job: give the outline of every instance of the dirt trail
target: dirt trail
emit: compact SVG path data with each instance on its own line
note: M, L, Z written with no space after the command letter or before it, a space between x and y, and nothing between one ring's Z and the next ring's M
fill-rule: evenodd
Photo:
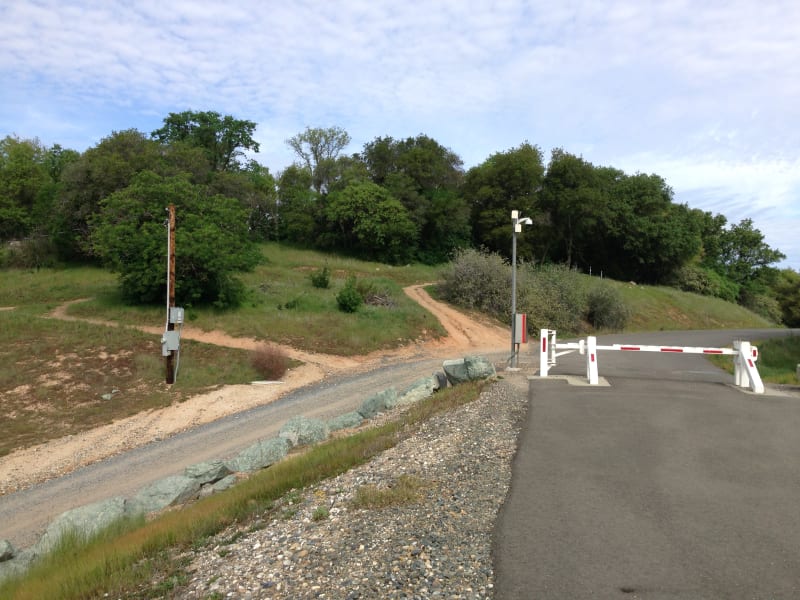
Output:
M500 351L508 342L508 331L493 324L477 321L430 297L421 284L405 288L405 293L438 318L449 335L445 337L412 344L388 351L378 351L363 356L345 357L307 352L284 346L278 346L291 357L304 363L299 367L291 370L282 381L268 384L237 385L225 386L166 408L144 412L86 432L17 451L0 459L0 496L70 472L80 467L225 416L271 402L297 388L318 382L330 374L366 371L392 360L408 360L412 358L455 358L471 352ZM252 338L233 337L221 331L206 331L185 325L180 333L183 338L232 348L252 349L264 343ZM50 318L75 321L79 320L105 326L120 326L116 323L88 318L78 318L67 314L69 306L86 300L79 299L62 304L49 314ZM139 326L139 330L158 336L164 331L161 327Z

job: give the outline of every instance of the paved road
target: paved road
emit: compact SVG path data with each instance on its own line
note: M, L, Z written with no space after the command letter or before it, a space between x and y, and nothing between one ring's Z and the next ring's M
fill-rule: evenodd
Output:
M800 396L753 395L731 387L732 377L710 366L701 356L599 352L599 371L611 387L575 387L563 381L530 379L530 406L513 469L511 490L498 521L494 539L497 599L668 598L782 599L800 598ZM729 345L734 338L756 340L786 332L672 333L600 338L600 343L626 342L678 345ZM561 357L554 373L585 374L581 357Z

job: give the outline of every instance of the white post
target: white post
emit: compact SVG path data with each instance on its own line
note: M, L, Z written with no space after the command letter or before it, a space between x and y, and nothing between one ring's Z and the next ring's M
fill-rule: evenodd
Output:
M549 354L548 350L549 340L548 329L540 329L540 366L539 373L540 377L547 377L549 369Z
M598 385L599 381L596 344L596 336L588 336L586 342L587 370L587 380L590 385Z
M738 363L739 368L735 368L736 385L743 387L749 387L754 393L761 394L765 392L764 386L755 364L754 356L756 353L754 349L748 341L734 342L734 346L739 351L735 358L735 364Z

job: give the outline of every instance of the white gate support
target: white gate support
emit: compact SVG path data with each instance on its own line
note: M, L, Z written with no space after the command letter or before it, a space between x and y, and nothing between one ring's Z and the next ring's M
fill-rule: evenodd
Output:
M547 377L551 367L555 366L558 356L578 349L581 354L586 353L586 367L587 379L590 385L599 385L598 361L597 356L599 350L622 351L635 351L669 353L718 355L732 355L734 360L734 375L735 383L738 387L749 388L755 393L764 393L765 389L755 364L758 357L758 349L746 341L734 341L733 348L718 348L675 346L662 346L623 344L597 345L596 337L590 336L576 343L558 343L555 330L542 329L540 349L540 377ZM562 349L566 352L556 352Z

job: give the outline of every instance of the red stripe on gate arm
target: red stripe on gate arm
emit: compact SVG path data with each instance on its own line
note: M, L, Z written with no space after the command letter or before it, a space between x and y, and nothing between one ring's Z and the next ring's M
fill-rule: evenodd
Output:
M703 352L705 354L722 354L723 352L722 350L718 349L704 349Z
M622 346L621 345L620 350L625 351L639 351L641 347L633 346Z
M662 348L661 347L660 352L665 352L682 353L684 350L681 348Z

